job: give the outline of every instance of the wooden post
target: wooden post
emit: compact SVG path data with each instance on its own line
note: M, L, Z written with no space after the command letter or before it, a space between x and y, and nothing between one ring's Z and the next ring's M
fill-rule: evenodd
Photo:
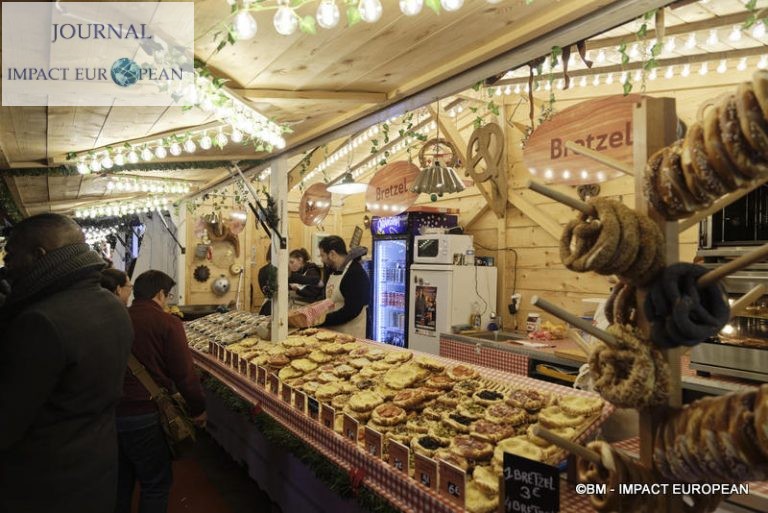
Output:
M288 248L281 248L281 242L279 236L272 230L271 251L272 264L277 267L277 291L272 299L272 314L271 337L273 342L281 341L287 338L288 320ZM287 238L288 232L288 166L286 157L280 157L271 163L272 172L270 178L270 193L277 205L277 214L279 218L278 231Z
M635 209L638 213L647 214L660 226L665 237L666 250L665 255L668 264L679 262L679 223L666 221L658 212L654 211L645 198L643 190L646 163L652 154L675 141L677 129L676 105L674 98L656 98L644 97L634 110L633 121L635 187ZM641 411L639 416L640 452L641 462L649 468L653 468L653 453L654 435L663 417L663 411L667 409L662 407L657 411ZM668 406L672 408L680 408L682 403L680 361L681 350L677 349L662 351L669 365L671 376ZM669 496L664 507L658 513L683 513L684 505L679 496ZM647 333L648 324L641 307L638 322L640 329ZM644 305L645 290L639 290L638 305Z

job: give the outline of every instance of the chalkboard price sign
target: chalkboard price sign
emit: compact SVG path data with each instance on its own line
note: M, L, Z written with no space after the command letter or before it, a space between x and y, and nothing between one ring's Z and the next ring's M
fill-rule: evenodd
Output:
M510 513L524 511L535 511L539 513L556 513L560 511L559 474L557 468L538 462L504 452L503 461L503 476L504 480L503 493L503 512Z
M306 405L307 401L307 397L305 393L298 390L294 391L294 407L302 413L305 413Z
M365 425L365 447L367 452L374 457L381 458L383 451L383 437L381 433L372 429Z
M249 363L249 379L252 381L256 381L257 373L257 366L253 363Z
M268 375L269 389L272 394L273 394L277 395L279 390L279 384L280 382L278 377L277 374L272 373Z
M267 373L267 369L263 367L259 366L257 370L258 370L257 375L257 384L265 389L266 385Z
M389 464L397 470L407 474L409 471L409 466L410 448L391 439L388 446L389 448Z
M316 421L319 419L319 402L314 397L307 396L307 404L308 414L310 418Z
M415 472L414 476L416 480L426 487L432 489L437 489L437 461L417 453L415 456Z
M281 393L282 400L286 403L290 404L292 399L292 387L288 386L287 384L283 383Z

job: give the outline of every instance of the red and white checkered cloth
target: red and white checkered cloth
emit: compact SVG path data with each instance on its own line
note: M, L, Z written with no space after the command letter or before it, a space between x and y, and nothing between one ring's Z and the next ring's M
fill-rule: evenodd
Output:
M529 357L524 355L498 349L491 347L481 347L477 350L472 344L463 343L441 337L439 350L440 356L457 361L499 370L519 375L528 376Z
M231 388L237 394L254 405L258 404L268 414L297 436L306 441L326 457L347 471L360 468L365 472L364 484L404 512L423 513L455 513L462 510L436 492L422 486L415 480L400 472L394 471L390 465L383 460L372 457L359 447L330 429L318 429L319 424L294 408L292 404L285 403L279 395L272 394L243 375L207 354L194 351L195 363ZM596 395L590 392L575 390L552 383L544 382L490 368L478 367L480 377L520 388L530 388L557 395L563 394ZM561 482L561 512L580 513L591 509L586 497L578 496L570 484ZM607 402L600 416L583 432L578 441L590 438L614 409ZM457 360L427 355L448 365L455 365ZM380 343L369 341L359 341L366 344L382 347ZM400 350L388 345L390 350Z
M290 311L290 315L303 315L307 321L307 326L314 326L323 321L325 315L334 307L334 301L327 299Z

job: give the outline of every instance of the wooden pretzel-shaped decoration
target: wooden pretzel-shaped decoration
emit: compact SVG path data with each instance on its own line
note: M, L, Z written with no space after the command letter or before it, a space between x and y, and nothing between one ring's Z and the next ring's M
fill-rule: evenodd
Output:
M458 157L459 153L455 145L449 141L443 138L434 138L425 142L419 152L419 156L420 168L424 169L428 166L427 161L427 151L434 147L436 156L440 156L444 155L437 151L441 146L446 148L451 151L451 156L449 160L439 159L444 166L447 167L456 168L460 166L460 162Z
M466 173L472 177L476 182L484 182L497 177L502 164L504 153L504 139L502 129L495 123L489 123L477 129L471 135L467 147L467 158ZM482 171L476 168L481 161L485 161L485 170Z

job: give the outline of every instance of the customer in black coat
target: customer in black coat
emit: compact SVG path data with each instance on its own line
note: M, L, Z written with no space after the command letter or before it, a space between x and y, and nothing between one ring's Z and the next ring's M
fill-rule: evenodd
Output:
M11 289L0 313L0 513L110 513L115 505L117 474L117 441L115 425L115 407L122 394L122 382L133 337L132 325L126 309L116 296L100 286L100 272L106 263L85 243L81 228L69 218L54 214L43 214L26 219L15 226L7 244L5 262Z

